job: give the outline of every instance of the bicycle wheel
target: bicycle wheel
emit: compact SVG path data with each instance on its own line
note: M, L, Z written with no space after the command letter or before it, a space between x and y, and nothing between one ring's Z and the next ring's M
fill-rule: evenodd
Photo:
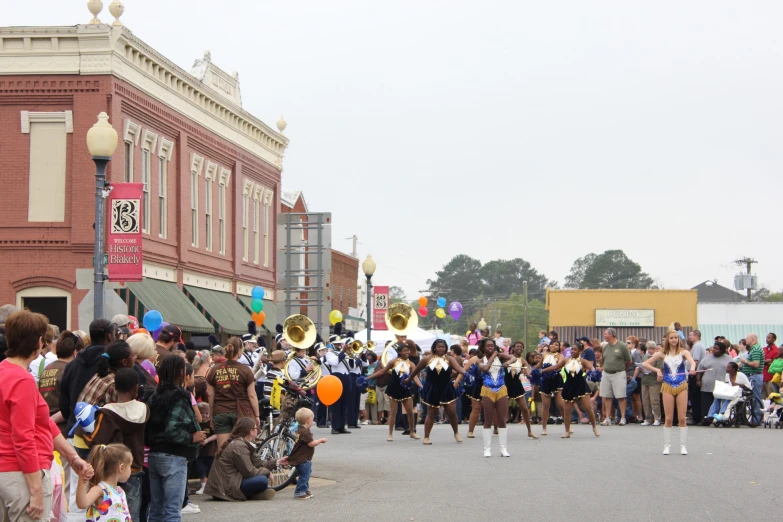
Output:
M257 448L258 455L264 460L276 460L290 455L295 443L294 438L287 432L283 432L283 433L272 435L262 442Z
M287 468L280 468L271 474L270 480L270 488L276 491L280 491L290 485L295 483L298 476L298 471L296 467L291 467Z

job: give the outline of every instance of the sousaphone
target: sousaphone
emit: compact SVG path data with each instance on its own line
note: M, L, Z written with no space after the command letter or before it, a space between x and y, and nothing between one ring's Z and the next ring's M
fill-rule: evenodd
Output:
M307 316L300 314L290 316L286 319L283 325L283 338L295 349L307 349L314 345L317 337L316 328L314 324ZM301 387L306 390L314 388L317 384L321 377L321 368L317 358L310 358L313 363L313 369L304 376L297 380ZM292 351L290 356L284 367L284 375L287 380L293 381L289 374L289 366L292 364L300 364L294 360L296 351Z
M389 331L398 336L407 336L418 327L418 317L416 312L411 306L404 303L395 303L388 308L385 315L385 322ZM387 346L384 350L381 357L381 364L385 367L389 359L389 348L394 347L397 351L397 343Z

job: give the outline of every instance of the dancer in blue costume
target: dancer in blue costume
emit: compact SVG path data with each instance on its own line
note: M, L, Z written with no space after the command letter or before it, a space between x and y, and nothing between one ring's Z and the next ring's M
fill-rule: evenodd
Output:
M687 432L686 415L688 403L688 375L695 375L696 366L690 352L684 347L683 342L676 331L670 331L664 340L663 349L655 354L641 365L647 370L657 373L658 381L662 383L661 388L665 414L664 439L664 455L670 455L672 425L675 405L678 413L681 450L681 455L687 455ZM663 370L654 367L653 364L658 360L664 360ZM686 360L690 364L686 372Z
M516 356L499 352L493 340L486 337L480 341L479 348L480 360L477 368L482 372L482 379L483 385L481 390L482 404L484 411L484 427L483 431L484 457L491 457L492 423L493 419L497 421L501 457L510 457L507 448L508 433L505 420L508 418L509 400L507 388L505 384L505 368L516 362Z
M542 360L537 364L536 369L540 369L541 374L540 395L542 403L542 428L541 435L548 435L547 428L548 424L551 399L554 397L559 411L563 414L565 407L561 392L563 385L563 380L559 370L563 365L565 360L563 356L560 352L561 347L559 341L553 341L542 354ZM566 428L566 434L571 432Z
M373 379L379 377L385 372L390 372L390 380L386 390L386 395L390 400L389 433L387 441L393 441L394 426L399 404L401 404L408 415L409 425L415 428L413 400L413 393L409 386L403 382L413 370L414 365L409 359L410 349L406 343L396 344L397 357L389 361L385 367L377 370L366 379ZM411 429L410 437L417 440L421 438ZM413 381L415 385L421 387L421 383L417 376Z
M403 382L405 384L410 383L423 369L427 372L421 396L422 402L428 406L425 424L424 445L431 445L430 435L439 407L443 406L454 433L454 437L457 442L463 442L458 432L458 421L456 413L456 401L460 398L450 377L453 370L464 376L465 371L457 362L455 358L447 354L448 347L445 340L438 339L432 345L430 354L423 356L417 366Z

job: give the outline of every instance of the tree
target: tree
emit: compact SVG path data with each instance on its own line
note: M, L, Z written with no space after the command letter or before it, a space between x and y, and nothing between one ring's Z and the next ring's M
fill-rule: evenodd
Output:
M627 257L623 250L609 250L599 255L591 254L576 260L569 275L566 279L566 288L595 289L646 289L657 288L652 277L642 271L641 266Z
M536 299L530 300L528 304L528 334L527 339L523 339L524 335L524 300L522 295L514 293L505 299L489 303L486 307L470 320L478 321L483 313L484 320L492 327L493 333L498 323L505 338L510 338L512 343L518 340L523 340L528 351L538 343L537 332L541 329L548 329L548 314L543 301ZM451 331L458 335L464 335L464 331Z
M558 282L548 280L544 274L540 274L532 267L530 263L520 258L509 260L497 260L491 261L482 266L480 273L484 289L484 295L491 297L509 296L514 293L521 292L523 281L528 281L528 293L529 299L545 299L547 286L556 287Z
M407 299L406 295L404 291L401 287L395 286L391 286L389 289L389 294L390 304L393 304L401 302L405 302Z

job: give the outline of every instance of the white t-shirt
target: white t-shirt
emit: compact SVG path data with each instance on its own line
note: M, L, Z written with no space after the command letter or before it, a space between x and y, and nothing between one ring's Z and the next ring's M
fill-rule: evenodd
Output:
M745 374L738 371L735 380L735 384L739 386L740 385L744 385L750 390L751 386L750 382ZM724 382L731 384L730 375L726 374Z

